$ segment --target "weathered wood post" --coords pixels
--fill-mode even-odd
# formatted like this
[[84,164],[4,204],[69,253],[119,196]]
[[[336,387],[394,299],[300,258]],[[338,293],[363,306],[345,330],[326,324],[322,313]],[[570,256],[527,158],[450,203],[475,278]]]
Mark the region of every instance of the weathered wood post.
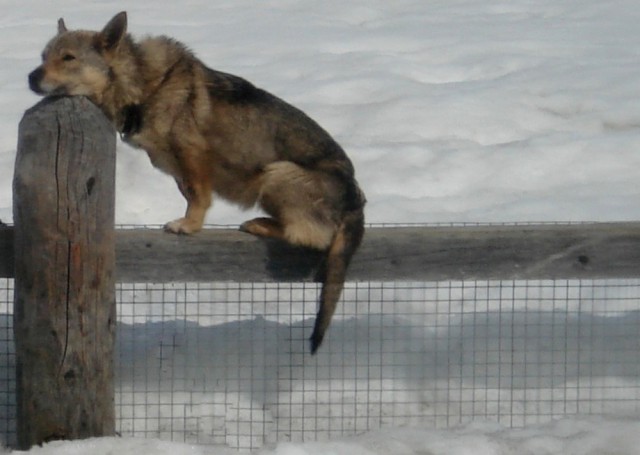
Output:
[[115,251],[114,219],[115,131],[99,109],[84,97],[44,99],[26,112],[20,124],[14,179],[15,271],[14,325],[17,365],[17,431],[19,448],[23,449],[52,440],[75,439],[115,434],[113,373],[115,325]]

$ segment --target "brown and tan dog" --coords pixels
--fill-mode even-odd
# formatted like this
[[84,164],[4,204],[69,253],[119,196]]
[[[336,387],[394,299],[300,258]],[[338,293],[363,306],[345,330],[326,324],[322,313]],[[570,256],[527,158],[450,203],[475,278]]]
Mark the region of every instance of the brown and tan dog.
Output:
[[174,177],[187,202],[186,215],[164,226],[170,232],[188,234],[200,230],[214,193],[245,208],[258,205],[271,217],[257,218],[243,223],[240,229],[255,235],[281,239],[290,243],[327,251],[321,275],[323,283],[318,314],[311,340],[311,352],[315,353],[322,341],[341,294],[347,267],[363,236],[365,198],[356,181],[352,164],[342,149],[329,134],[303,112],[239,77],[208,68],[180,43],[165,36],[146,38],[136,43],[127,32],[127,15],[123,11],[112,18],[102,31],[68,31],[62,18],[58,23],[58,33],[47,45],[42,55],[43,63],[28,76],[31,90],[43,95],[80,95],[88,97],[106,113],[127,143],[145,150],[154,166]]

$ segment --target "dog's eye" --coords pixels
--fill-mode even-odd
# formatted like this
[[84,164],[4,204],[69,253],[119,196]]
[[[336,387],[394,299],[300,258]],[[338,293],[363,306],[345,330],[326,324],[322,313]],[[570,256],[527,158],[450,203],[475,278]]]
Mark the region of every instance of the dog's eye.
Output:
[[74,55],[70,54],[64,54],[62,58],[62,60],[67,62],[70,61],[75,60],[76,58]]

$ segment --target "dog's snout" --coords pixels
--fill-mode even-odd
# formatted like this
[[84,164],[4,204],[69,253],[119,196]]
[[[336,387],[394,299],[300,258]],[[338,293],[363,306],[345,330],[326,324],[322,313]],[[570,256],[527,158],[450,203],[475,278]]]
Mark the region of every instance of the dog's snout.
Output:
[[29,74],[28,78],[29,86],[31,90],[38,94],[42,94],[44,93],[40,85],[43,78],[44,74],[42,67],[38,67],[33,71]]

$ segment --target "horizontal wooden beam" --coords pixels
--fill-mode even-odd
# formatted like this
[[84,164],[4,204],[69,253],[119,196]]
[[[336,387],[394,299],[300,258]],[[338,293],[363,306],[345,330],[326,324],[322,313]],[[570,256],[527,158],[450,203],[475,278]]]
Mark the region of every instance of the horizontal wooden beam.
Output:
[[[357,281],[415,281],[514,279],[623,278],[640,277],[640,222],[562,225],[537,225],[438,227],[391,227],[367,229],[362,246],[354,258],[349,271],[349,279]],[[258,239],[233,229],[209,229],[192,236],[178,236],[151,229],[118,229],[116,238],[117,278],[119,282],[220,281],[257,282],[268,281],[312,281],[322,255],[314,251],[292,247],[276,241]],[[0,228],[0,277],[13,277],[12,228]]]
[[0,278],[14,278],[14,258],[13,243],[14,241],[13,228],[0,223]]

